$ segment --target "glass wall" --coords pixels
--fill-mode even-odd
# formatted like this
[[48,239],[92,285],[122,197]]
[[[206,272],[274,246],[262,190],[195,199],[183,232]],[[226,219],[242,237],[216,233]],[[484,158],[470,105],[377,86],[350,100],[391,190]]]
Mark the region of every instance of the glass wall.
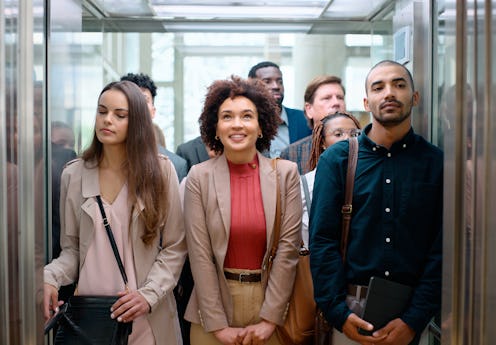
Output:
[[[207,86],[214,80],[236,75],[246,77],[251,66],[263,60],[271,60],[279,64],[283,73],[285,88],[285,106],[303,108],[303,94],[307,84],[312,78],[320,74],[334,74],[342,78],[348,91],[346,97],[348,109],[363,118],[364,123],[368,123],[368,115],[363,112],[363,81],[371,63],[385,57],[391,57],[392,45],[391,35],[375,35],[373,40],[370,35],[325,35],[238,33],[92,33],[79,34],[81,70],[78,80],[79,85],[91,85],[91,87],[82,87],[79,96],[80,108],[73,111],[81,117],[73,117],[76,136],[81,138],[80,145],[76,145],[76,151],[82,150],[89,141],[97,96],[103,85],[128,73],[145,73],[151,76],[159,88],[155,102],[157,114],[154,120],[164,132],[168,149],[173,151],[181,143],[199,135],[198,120]],[[372,50],[383,51],[381,55],[372,58]]]
[[496,46],[494,1],[450,1],[446,0],[438,3],[438,35],[439,67],[437,76],[439,93],[438,110],[439,117],[438,130],[445,152],[445,192],[444,233],[445,239],[443,297],[443,343],[454,344],[491,344],[496,334],[494,323],[496,316],[496,278],[496,249],[496,216],[494,212],[496,203],[496,185],[494,179],[496,167],[496,144],[494,139],[496,132],[496,70],[494,66]]
[[0,342],[11,344],[35,344],[42,329],[43,322],[40,308],[42,281],[42,269],[45,258],[44,238],[46,233],[46,195],[47,175],[45,133],[46,126],[44,101],[45,89],[45,59],[44,20],[45,16],[43,1],[0,1],[0,149],[0,196],[1,200],[0,213],[1,241],[0,280],[1,302],[3,306],[0,317]]

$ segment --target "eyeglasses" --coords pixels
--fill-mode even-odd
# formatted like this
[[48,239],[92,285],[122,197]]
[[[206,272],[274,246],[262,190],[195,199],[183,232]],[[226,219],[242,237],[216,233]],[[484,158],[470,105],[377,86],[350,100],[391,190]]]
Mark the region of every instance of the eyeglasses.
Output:
[[331,131],[325,135],[325,137],[330,136],[338,137],[338,138],[342,137],[346,135],[349,137],[356,137],[360,135],[361,134],[361,130],[352,128],[354,129],[336,129]]

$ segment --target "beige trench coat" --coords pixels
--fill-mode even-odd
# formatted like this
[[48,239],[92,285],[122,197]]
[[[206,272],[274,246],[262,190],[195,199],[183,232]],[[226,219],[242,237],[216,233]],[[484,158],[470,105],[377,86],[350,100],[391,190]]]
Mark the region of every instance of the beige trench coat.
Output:
[[[138,290],[144,297],[151,307],[151,312],[147,317],[157,344],[182,344],[182,340],[179,325],[173,289],[177,283],[187,252],[182,214],[179,196],[177,176],[171,163],[166,157],[161,156],[160,162],[164,173],[167,177],[168,205],[167,213],[168,217],[163,230],[163,249],[159,250],[159,235],[155,238],[151,246],[145,246],[141,239],[144,229],[144,222],[138,217],[144,206],[138,201],[133,213],[130,227],[133,249],[135,270],[138,282]],[[98,168],[88,168],[80,158],[69,163],[62,173],[61,182],[61,254],[44,268],[44,282],[58,287],[70,284],[77,281],[79,272],[85,261],[87,251],[93,238],[95,213],[97,209],[95,196],[100,194]]]

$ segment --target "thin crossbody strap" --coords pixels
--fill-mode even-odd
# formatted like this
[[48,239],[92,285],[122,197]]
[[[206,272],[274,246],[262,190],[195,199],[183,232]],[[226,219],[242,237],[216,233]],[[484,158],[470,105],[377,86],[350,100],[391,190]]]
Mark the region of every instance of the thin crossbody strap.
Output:
[[310,196],[309,188],[308,183],[306,176],[307,175],[302,175],[301,178],[301,180],[303,188],[305,200],[307,208],[307,212],[309,216],[310,214],[310,212],[312,200]]
[[280,193],[279,178],[277,170],[277,158],[272,159],[272,163],[276,176],[276,208],[274,224],[274,238],[269,257],[268,268],[267,270],[270,274],[271,266],[272,268],[272,263],[275,257],[278,245],[280,235],[281,219],[281,206]]
[[120,271],[127,290],[128,287],[128,279],[117,247],[112,231],[105,212],[101,198],[98,194],[96,197],[102,217],[105,228],[110,241],[110,243]]
[[350,223],[352,214],[352,202],[356,168],[358,155],[358,147],[359,149],[358,140],[355,136],[349,139],[349,151],[347,173],[346,177],[345,198],[344,203],[342,207],[342,227],[341,242],[340,246],[343,263],[346,261],[346,254],[348,239]]

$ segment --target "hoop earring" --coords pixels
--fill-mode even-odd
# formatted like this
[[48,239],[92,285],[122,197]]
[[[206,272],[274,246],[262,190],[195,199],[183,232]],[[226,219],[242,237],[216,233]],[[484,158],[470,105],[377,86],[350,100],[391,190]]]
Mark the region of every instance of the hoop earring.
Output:
[[258,136],[259,139],[263,138],[263,134],[261,132]]
[[214,139],[218,141],[219,139],[219,137],[217,135],[213,138],[216,138]]

